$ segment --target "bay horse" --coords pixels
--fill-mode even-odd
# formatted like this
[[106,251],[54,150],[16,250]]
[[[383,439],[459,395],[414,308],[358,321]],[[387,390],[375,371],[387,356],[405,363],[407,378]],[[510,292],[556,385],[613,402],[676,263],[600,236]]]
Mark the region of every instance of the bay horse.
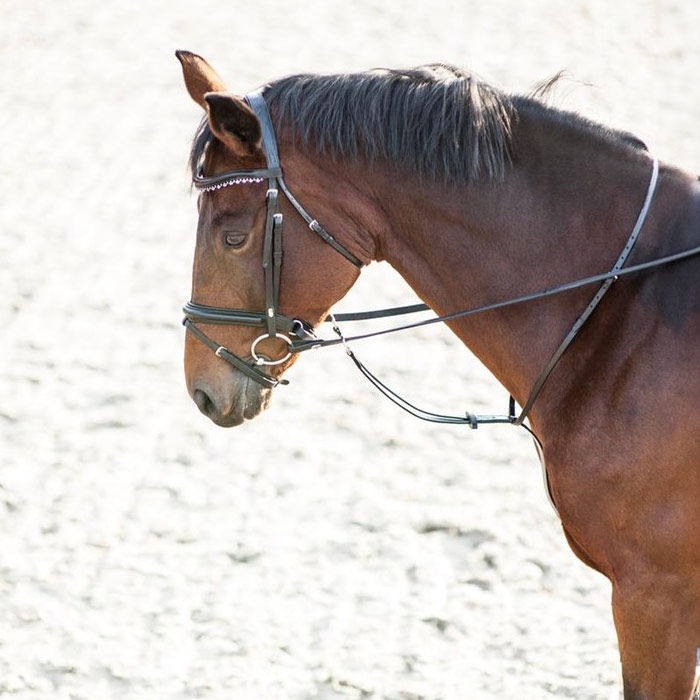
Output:
[[[550,492],[572,552],[611,581],[625,700],[687,700],[692,697],[700,637],[700,415],[693,408],[700,393],[700,305],[698,257],[700,242],[700,184],[694,175],[655,160],[638,138],[551,107],[535,96],[507,95],[464,70],[446,65],[339,75],[298,75],[279,79],[244,97],[233,95],[203,57],[179,51],[187,91],[205,113],[193,143],[190,159],[199,212],[191,301],[186,307],[185,373],[188,390],[199,409],[219,426],[234,426],[261,413],[300,349],[314,344],[314,331],[371,261],[386,260],[489,369],[519,405],[528,405],[527,420],[542,449]],[[454,313],[481,306],[484,313]],[[526,303],[498,303],[518,297]]]

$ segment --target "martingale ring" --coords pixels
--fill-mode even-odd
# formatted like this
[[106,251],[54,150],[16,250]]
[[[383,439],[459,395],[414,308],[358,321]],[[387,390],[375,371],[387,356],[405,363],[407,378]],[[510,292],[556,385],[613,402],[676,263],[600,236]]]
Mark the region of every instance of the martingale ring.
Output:
[[259,356],[256,352],[256,345],[262,340],[274,337],[283,340],[287,343],[288,348],[292,348],[294,342],[286,335],[281,333],[277,333],[272,336],[268,334],[263,334],[257,337],[253,342],[250,349],[250,354],[256,366],[273,366],[281,364],[285,362],[290,358],[292,354],[291,350],[288,350],[286,355],[280,359],[276,360],[269,360],[264,357]]

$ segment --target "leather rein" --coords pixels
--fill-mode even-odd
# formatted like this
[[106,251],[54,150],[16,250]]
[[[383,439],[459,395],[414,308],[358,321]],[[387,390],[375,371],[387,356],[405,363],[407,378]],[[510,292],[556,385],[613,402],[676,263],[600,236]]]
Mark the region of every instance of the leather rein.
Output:
[[[357,321],[391,317],[429,310],[425,303],[374,311],[331,315],[325,321],[332,321],[336,339],[318,338],[310,325],[301,319],[289,317],[279,312],[279,285],[282,260],[283,216],[279,209],[279,189],[283,193],[295,210],[306,222],[311,230],[355,266],[361,268],[363,263],[324,229],[304,208],[288,188],[282,174],[273,126],[261,90],[244,97],[261,124],[266,168],[231,171],[205,177],[202,162],[193,178],[193,187],[202,192],[211,192],[230,186],[267,182],[266,215],[262,262],[265,291],[265,310],[261,312],[204,305],[190,301],[183,307],[185,328],[218,356],[264,387],[271,388],[289,381],[266,374],[260,367],[282,364],[294,353],[341,344],[363,375],[382,393],[400,407],[420,419],[438,423],[463,424],[476,428],[481,424],[507,423],[527,428],[524,421],[554,368],[614,282],[621,277],[649,270],[700,254],[700,246],[632,266],[624,267],[647,218],[658,184],[659,163],[655,158],[646,197],[631,234],[617,260],[610,271],[558,285],[522,296],[382,330],[348,337],[343,336],[338,326],[339,321]],[[590,302],[574,323],[540,374],[519,414],[515,413],[515,401],[511,396],[507,415],[479,415],[447,416],[419,409],[391,390],[364,366],[349,347],[349,342],[439,323],[542,299],[593,284],[601,284]],[[250,326],[265,329],[251,344],[250,358],[241,358],[213,340],[198,328],[197,324]],[[278,338],[287,344],[287,353],[280,359],[272,360],[257,352],[258,342],[268,338]]]

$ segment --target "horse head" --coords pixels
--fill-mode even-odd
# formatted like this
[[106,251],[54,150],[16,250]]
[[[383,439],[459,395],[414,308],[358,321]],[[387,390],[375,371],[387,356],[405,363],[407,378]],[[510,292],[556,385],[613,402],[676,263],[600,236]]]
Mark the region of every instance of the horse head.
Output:
[[[228,92],[222,80],[205,60],[191,52],[178,52],[188,93],[206,113],[192,147],[193,184],[199,190],[197,238],[194,257],[191,301],[185,309],[188,332],[185,347],[185,369],[188,391],[200,410],[219,426],[232,427],[258,415],[269,403],[272,389],[297,357],[292,351],[295,337],[308,336],[356,280],[362,261],[325,232],[286,189],[276,152],[276,139],[268,118],[262,121],[249,100]],[[295,176],[300,196],[308,195],[318,177],[305,176],[306,159],[296,156]],[[258,95],[256,105],[267,115],[264,99]]]

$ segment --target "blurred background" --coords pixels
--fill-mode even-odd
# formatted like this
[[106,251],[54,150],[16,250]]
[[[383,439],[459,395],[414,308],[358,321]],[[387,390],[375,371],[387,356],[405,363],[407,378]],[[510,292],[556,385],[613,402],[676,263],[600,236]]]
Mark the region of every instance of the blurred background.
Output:
[[[471,430],[420,424],[373,393],[340,350],[302,357],[264,417],[231,431],[219,430],[200,415],[184,390],[180,307],[188,298],[196,212],[185,163],[200,111],[185,92],[175,49],[201,53],[239,94],[287,73],[361,70],[442,61],[464,65],[505,91],[526,92],[562,69],[569,75],[552,97],[555,105],[636,133],[659,158],[699,172],[700,64],[700,3],[683,0],[459,0],[243,2],[152,0],[116,2],[4,0],[0,7],[0,571],[0,696],[16,699],[195,698],[238,700],[454,700],[468,698],[620,698],[619,669],[606,580],[581,565],[568,549],[545,496],[535,452],[526,435],[507,426]],[[423,407],[452,412],[506,410],[507,394],[446,330],[435,328],[364,344],[357,353],[380,376]],[[374,265],[342,304],[344,310],[413,302],[411,291],[384,265]]]

